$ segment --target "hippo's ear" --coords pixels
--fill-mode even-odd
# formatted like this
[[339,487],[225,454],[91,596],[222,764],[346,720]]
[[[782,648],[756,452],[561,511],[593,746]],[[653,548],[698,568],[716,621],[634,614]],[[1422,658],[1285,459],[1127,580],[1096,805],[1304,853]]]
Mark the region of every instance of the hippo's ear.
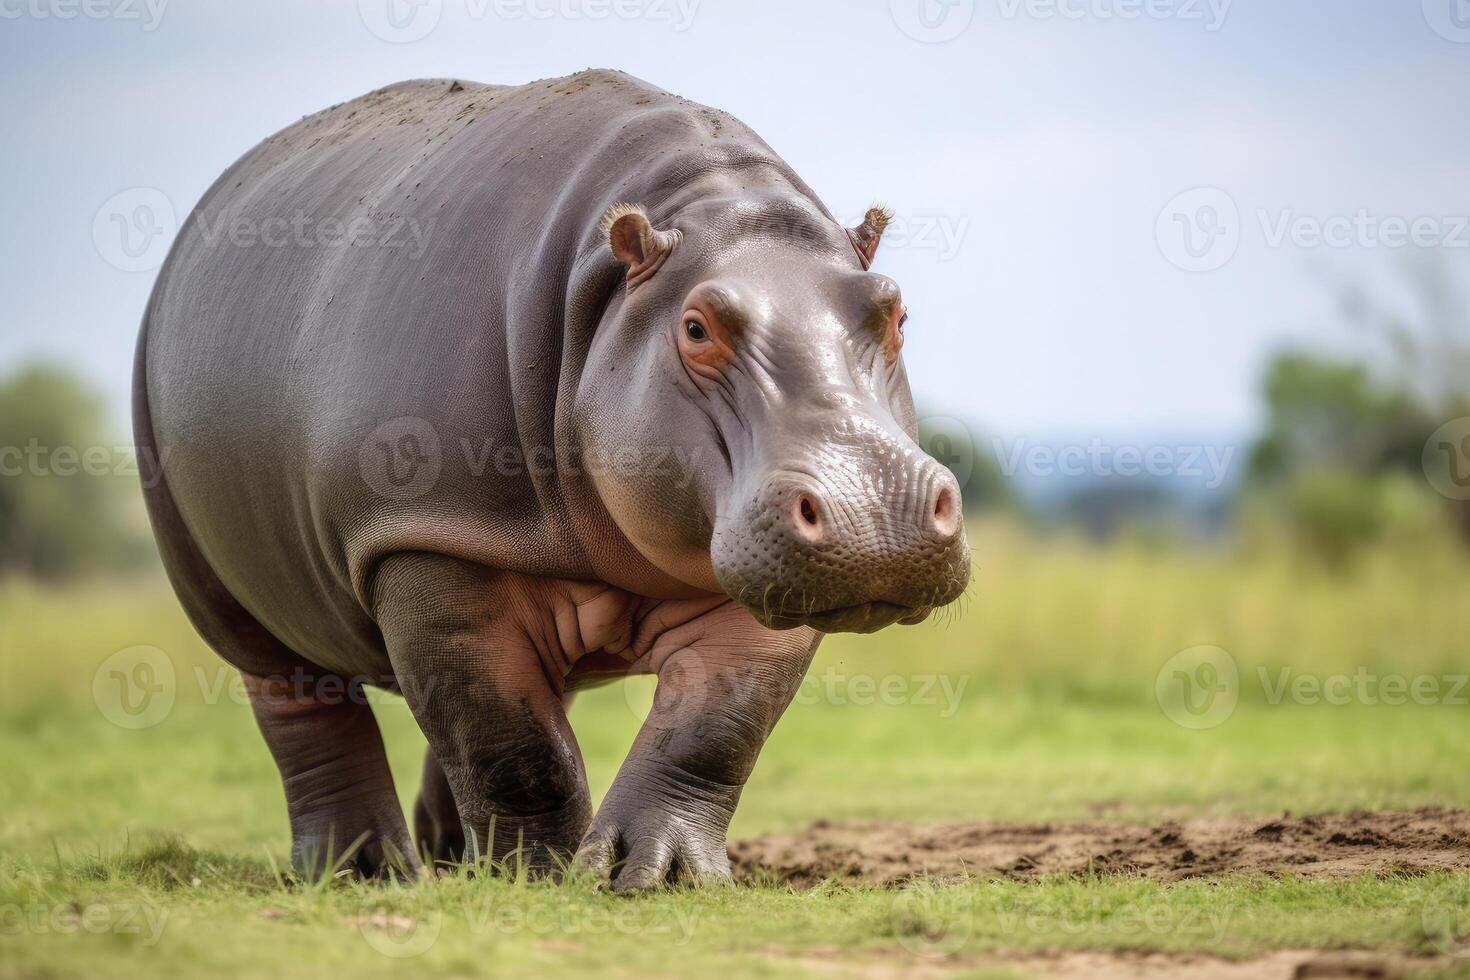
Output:
[[681,233],[676,229],[661,231],[653,228],[643,208],[633,204],[616,204],[606,212],[601,223],[601,230],[607,237],[613,255],[627,267],[627,285],[630,290],[650,278],[661,266],[681,240]]
[[881,205],[876,205],[867,210],[863,223],[857,227],[846,230],[865,270],[871,266],[883,234],[893,217],[892,211]]

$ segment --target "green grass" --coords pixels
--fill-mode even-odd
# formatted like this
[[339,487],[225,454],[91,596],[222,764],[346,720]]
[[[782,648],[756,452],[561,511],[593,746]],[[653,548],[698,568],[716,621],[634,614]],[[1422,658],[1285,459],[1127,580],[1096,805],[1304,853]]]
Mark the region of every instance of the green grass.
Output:
[[[793,975],[837,968],[992,971],[994,954],[1046,950],[1161,950],[1241,958],[1286,948],[1366,948],[1413,955],[1452,947],[1470,928],[1470,879],[1452,874],[1326,882],[1254,877],[1168,885],[1118,878],[1027,883],[989,881],[900,892],[829,884],[809,893],[764,886],[618,900],[583,886],[457,877],[406,888],[345,883],[309,888],[282,884],[288,840],[280,784],[232,677],[198,641],[160,581],[54,590],[0,583],[0,976],[245,974],[286,978],[346,969],[363,976],[401,974],[406,951],[412,970],[470,976],[519,970],[670,975],[706,971]],[[1011,819],[1144,819],[1225,812],[1255,814],[1470,804],[1470,711],[1445,678],[1465,671],[1470,565],[1447,548],[1369,554],[1351,571],[1330,576],[1280,555],[1189,554],[1123,547],[1095,551],[1068,540],[1036,541],[996,526],[979,530],[974,545],[984,560],[962,615],[924,627],[826,641],[808,683],[767,747],[732,828],[734,836],[797,829],[813,820],[875,817],[919,821]],[[1175,653],[1204,643],[1225,648],[1239,668],[1238,707],[1220,724],[1200,731],[1175,724],[1156,699],[1155,679]],[[595,794],[604,792],[648,702],[648,684],[614,685],[579,697],[572,714]],[[118,650],[154,646],[175,686],[174,705],[149,728],[121,728],[103,663]],[[1310,678],[1388,674],[1437,680],[1435,703],[1299,703],[1271,695],[1285,668]],[[405,804],[412,798],[423,744],[405,707],[385,696],[378,709]]]

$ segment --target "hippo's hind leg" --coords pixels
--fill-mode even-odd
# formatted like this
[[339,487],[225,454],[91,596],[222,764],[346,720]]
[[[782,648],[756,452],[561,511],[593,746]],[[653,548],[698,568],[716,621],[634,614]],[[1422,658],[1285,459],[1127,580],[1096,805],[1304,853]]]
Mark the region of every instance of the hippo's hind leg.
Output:
[[166,566],[185,611],[205,640],[225,661],[240,669],[257,722],[282,777],[291,829],[293,867],[312,878],[346,867],[371,877],[397,872],[412,874],[420,869],[394,787],[377,723],[360,687],[313,667],[282,644],[232,599],[200,556],[180,524],[167,527],[154,518]]
[[414,808],[414,836],[420,850],[430,860],[436,864],[452,864],[462,860],[465,849],[464,833],[457,806],[445,775],[432,747],[426,749],[419,795]]
[[549,870],[571,857],[591,818],[591,807],[581,756],[563,708],[559,677],[544,664],[537,639],[525,626],[529,597],[519,593],[514,579],[466,562],[424,552],[393,555],[380,564],[372,592],[375,612],[401,690],[425,734],[443,777],[443,786],[426,781],[426,793],[418,809],[431,833],[451,826],[444,816],[444,788],[458,807],[465,858],[519,861],[532,869]]
[[185,611],[206,642],[227,662],[240,669],[259,727],[282,777],[291,829],[293,867],[313,879],[343,867],[374,877],[396,872],[416,874],[420,869],[394,787],[376,720],[360,689],[316,669],[278,641],[231,598],[187,538],[180,524],[167,529],[154,517],[165,563]]
[[334,675],[297,669],[264,677],[241,672],[261,732],[274,757],[283,782],[292,834],[292,863],[299,871],[313,878],[345,869],[364,876],[417,875],[423,868],[416,856],[394,787],[379,729],[362,687]]
[[260,727],[283,778],[291,827],[293,865],[304,874],[317,876],[344,865],[373,876],[400,869],[415,873],[422,869],[412,847],[375,719],[360,693],[340,680],[321,673],[274,637],[233,598],[198,549],[179,512],[153,445],[145,398],[135,399],[135,417],[145,498],[165,569],[187,615],[208,644],[226,661],[241,671]]

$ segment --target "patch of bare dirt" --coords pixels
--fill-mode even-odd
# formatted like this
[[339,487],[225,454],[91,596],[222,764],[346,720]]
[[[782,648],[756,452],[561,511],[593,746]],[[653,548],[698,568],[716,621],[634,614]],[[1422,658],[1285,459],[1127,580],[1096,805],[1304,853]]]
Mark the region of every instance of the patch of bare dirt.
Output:
[[995,964],[1032,980],[1163,980],[1168,977],[1183,980],[1298,980],[1338,978],[1357,980],[1408,980],[1424,971],[1424,964],[1407,958],[1367,953],[1324,953],[1305,951],[1282,951],[1251,959],[1230,960],[1201,956],[1176,956],[1161,954],[1076,953],[1002,961]]
[[1326,953],[1302,950],[1279,951],[1251,959],[1229,960],[1210,956],[1155,953],[1066,952],[1047,955],[998,956],[975,959],[952,958],[920,959],[879,955],[857,955],[835,948],[828,950],[808,950],[798,955],[772,951],[775,958],[794,960],[814,975],[831,975],[878,980],[903,977],[938,980],[959,974],[972,975],[979,969],[1036,980],[1260,980],[1410,980],[1441,964],[1402,956],[1359,952]]
[[1265,819],[1231,817],[1192,819],[1149,825],[1101,822],[977,823],[926,826],[892,822],[816,823],[800,834],[767,836],[733,841],[729,852],[738,879],[779,880],[804,888],[831,879],[895,886],[920,876],[949,881],[976,876],[1024,880],[1053,875],[1118,874],[1167,881],[1248,872],[1315,878],[1347,877],[1363,873],[1416,874],[1439,870],[1470,871],[1470,810],[1430,807],[1407,812],[1371,812]]

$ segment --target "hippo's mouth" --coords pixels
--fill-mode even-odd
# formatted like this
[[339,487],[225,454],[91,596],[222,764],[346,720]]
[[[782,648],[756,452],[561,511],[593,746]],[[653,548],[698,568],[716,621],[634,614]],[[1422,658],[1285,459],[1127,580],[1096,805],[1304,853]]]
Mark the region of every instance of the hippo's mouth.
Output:
[[823,633],[837,633],[841,632],[868,633],[877,631],[895,623],[910,625],[920,622],[928,616],[930,608],[915,608],[884,601],[872,601],[814,612],[796,612],[770,611],[764,616],[756,609],[757,616],[768,628],[785,630],[804,625]]

